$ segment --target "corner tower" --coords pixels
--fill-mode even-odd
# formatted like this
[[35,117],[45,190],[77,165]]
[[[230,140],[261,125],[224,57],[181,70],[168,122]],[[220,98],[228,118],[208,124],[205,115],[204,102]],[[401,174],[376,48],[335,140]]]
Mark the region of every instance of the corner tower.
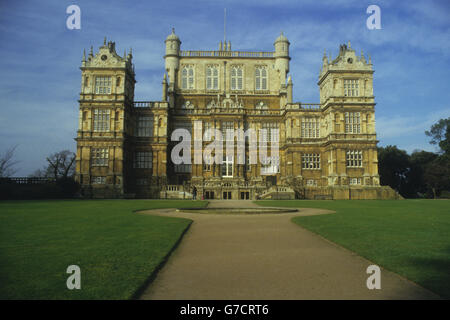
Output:
[[125,172],[124,159],[126,140],[132,128],[127,121],[133,105],[135,81],[135,76],[131,50],[122,57],[116,53],[115,42],[107,42],[105,37],[104,43],[94,55],[92,46],[87,59],[84,52],[81,69],[82,77],[79,104],[79,127],[77,135],[76,179],[81,184],[83,195],[87,197],[110,198],[122,197],[124,193],[124,180]]
[[348,45],[344,44],[340,45],[338,56],[334,60],[324,53],[319,78],[320,100],[326,125],[324,129],[328,139],[325,155],[328,161],[327,172],[329,186],[344,186],[373,188],[373,192],[379,192],[379,182],[377,152],[377,142],[375,128],[375,105],[373,91],[373,68],[370,58],[367,62],[362,51],[359,57],[348,41]]

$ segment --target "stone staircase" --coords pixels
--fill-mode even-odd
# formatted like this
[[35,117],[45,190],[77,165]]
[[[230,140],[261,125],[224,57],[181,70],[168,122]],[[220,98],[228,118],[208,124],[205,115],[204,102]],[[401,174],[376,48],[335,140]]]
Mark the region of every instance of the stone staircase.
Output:
[[295,193],[293,189],[289,187],[279,186],[271,186],[270,188],[266,190],[260,195],[260,199],[281,200],[288,200],[295,199]]
[[167,185],[160,193],[160,198],[163,199],[192,199],[193,197],[192,193],[184,189],[183,185]]

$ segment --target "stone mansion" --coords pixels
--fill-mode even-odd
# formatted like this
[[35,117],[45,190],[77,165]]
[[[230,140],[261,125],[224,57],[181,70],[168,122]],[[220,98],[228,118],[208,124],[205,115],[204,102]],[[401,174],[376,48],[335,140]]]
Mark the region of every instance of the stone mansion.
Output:
[[[181,41],[173,30],[165,41],[165,72],[162,82],[162,97],[160,101],[134,101],[135,75],[132,52],[117,55],[114,42],[104,42],[97,52],[83,55],[81,70],[82,76],[79,104],[79,127],[77,134],[76,179],[82,185],[82,196],[100,198],[189,198],[194,188],[198,198],[215,199],[391,199],[399,197],[392,189],[379,184],[373,86],[373,67],[370,59],[357,55],[350,45],[341,45],[338,56],[333,59],[324,54],[318,80],[320,104],[293,102],[293,85],[289,72],[290,59],[288,39],[282,34],[275,40],[273,52],[232,51],[230,42],[221,42],[217,51],[181,51]],[[201,121],[204,134],[202,144],[205,148],[212,138],[205,133],[209,129],[217,129],[224,133],[229,129],[255,130],[266,129],[269,137],[272,130],[279,129],[279,151],[271,165],[249,162],[248,140],[245,144],[245,161],[236,161],[237,153],[231,156],[224,155],[222,164],[190,163],[174,164],[171,160],[171,151],[178,142],[171,139],[172,132],[182,127],[192,133],[194,121]],[[268,150],[273,142],[268,138]]]

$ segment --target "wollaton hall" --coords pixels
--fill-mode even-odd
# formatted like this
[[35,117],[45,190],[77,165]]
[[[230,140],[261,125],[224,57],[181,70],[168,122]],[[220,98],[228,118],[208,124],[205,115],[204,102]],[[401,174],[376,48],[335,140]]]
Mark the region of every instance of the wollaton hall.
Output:
[[[92,46],[89,55],[84,54],[81,67],[82,77],[79,105],[79,128],[77,135],[76,177],[82,187],[82,196],[100,198],[189,198],[195,188],[198,198],[213,199],[377,199],[398,198],[397,192],[379,184],[373,86],[373,69],[371,61],[362,54],[358,56],[349,44],[340,46],[339,55],[334,59],[324,54],[318,81],[321,102],[316,104],[293,102],[293,84],[289,72],[289,40],[282,34],[275,40],[273,52],[232,51],[230,42],[221,42],[217,51],[182,51],[180,38],[173,31],[165,40],[165,73],[162,79],[162,99],[158,101],[134,101],[135,73],[131,51],[120,56],[116,53],[115,42],[105,42],[94,55]],[[229,129],[255,130],[266,129],[269,137],[274,129],[279,129],[279,152],[270,164],[250,164],[247,149],[245,162],[236,161],[237,153],[233,156],[224,156],[222,164],[174,164],[171,160],[171,150],[179,141],[171,141],[170,136],[175,129],[182,128],[192,131],[194,121],[201,121],[203,130],[217,129],[224,133]],[[205,135],[202,143],[205,148],[212,137]],[[268,138],[268,150],[272,141]]]

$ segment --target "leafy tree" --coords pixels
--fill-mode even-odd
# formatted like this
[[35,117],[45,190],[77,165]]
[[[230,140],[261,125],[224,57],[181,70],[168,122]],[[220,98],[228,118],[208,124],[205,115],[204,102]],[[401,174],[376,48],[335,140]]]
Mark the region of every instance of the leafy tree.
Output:
[[424,175],[427,168],[438,156],[437,154],[430,152],[417,150],[412,153],[409,158],[410,160],[410,171],[408,175],[407,183],[407,187],[409,196],[413,197],[417,197],[419,195],[424,196],[431,197],[431,188],[426,182]]
[[390,145],[386,147],[378,147],[378,162],[380,178],[380,183],[383,185],[388,185],[390,186],[404,196],[407,196],[407,190],[406,186],[407,180],[407,176],[410,170],[410,165],[409,156],[406,151],[399,149],[395,146]]
[[18,161],[14,160],[14,154],[17,147],[17,145],[6,150],[5,154],[0,155],[0,177],[9,177],[15,174],[17,171],[14,167],[17,165]]
[[425,134],[431,138],[430,143],[434,144],[439,146],[443,154],[450,155],[450,117],[446,119],[441,119],[431,127],[430,131],[425,131]]
[[448,157],[441,156],[435,159],[434,161],[430,162],[426,168],[424,175],[424,178],[427,184],[431,189],[433,193],[433,197],[435,198],[439,196],[443,190],[450,190],[450,162]]
[[432,190],[434,198],[438,197],[444,190],[450,190],[450,117],[446,119],[441,119],[430,128],[430,130],[424,133],[431,138],[430,144],[436,144],[441,148],[440,154],[432,161],[430,161],[426,167],[424,174],[424,179],[428,187]]

